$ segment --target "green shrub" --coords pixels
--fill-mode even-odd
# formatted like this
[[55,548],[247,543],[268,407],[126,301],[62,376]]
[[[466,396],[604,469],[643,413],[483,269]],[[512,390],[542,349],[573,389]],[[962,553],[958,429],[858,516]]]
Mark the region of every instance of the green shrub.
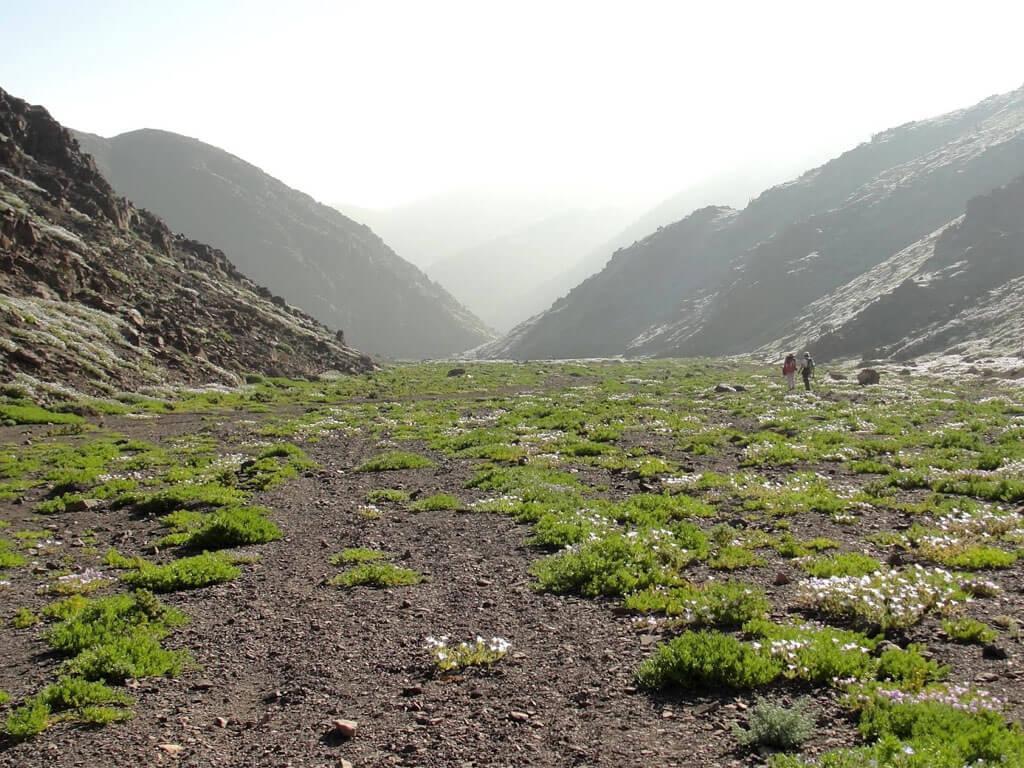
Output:
[[247,507],[229,506],[218,509],[206,517],[198,528],[189,533],[181,540],[181,545],[190,549],[201,550],[214,550],[233,547],[266,543],[281,538],[282,533],[278,526],[266,516],[268,511],[263,507]]
[[80,416],[69,413],[58,413],[33,405],[0,404],[0,420],[24,425],[41,424],[83,424],[85,420]]
[[31,738],[45,730],[49,726],[51,711],[45,702],[38,698],[34,697],[25,704],[11,711],[6,720],[6,730],[9,736],[16,741],[20,741]]
[[434,466],[433,462],[425,457],[414,453],[399,451],[393,451],[381,454],[370,459],[355,468],[356,472],[370,472],[393,471],[411,469],[429,468]]
[[729,635],[710,631],[689,631],[658,647],[655,655],[643,662],[637,672],[637,682],[648,688],[657,689],[669,687],[692,688],[720,688],[747,689],[764,685],[776,679],[782,672],[782,664]]
[[457,510],[461,507],[461,503],[458,498],[451,494],[439,493],[416,501],[411,505],[411,509],[415,511],[452,511]]
[[120,682],[129,678],[176,676],[190,664],[190,656],[187,651],[174,651],[163,648],[157,638],[145,632],[134,632],[127,635],[115,637],[88,648],[69,661],[66,666],[70,673],[92,680],[104,680],[112,682]]
[[935,546],[921,547],[918,552],[923,558],[947,567],[968,570],[999,569],[1009,568],[1016,563],[1017,555],[995,547],[980,545],[966,545],[964,546]]
[[532,569],[540,590],[561,594],[573,593],[588,596],[621,596],[659,584],[671,584],[679,581],[675,574],[679,568],[698,556],[700,544],[705,551],[708,543],[703,533],[696,529],[693,534],[694,548],[668,549],[658,552],[639,538],[630,538],[622,534],[612,534],[594,541],[589,541],[541,560]]
[[948,667],[944,667],[922,656],[920,646],[912,644],[905,649],[888,649],[880,656],[877,674],[878,680],[897,682],[903,688],[909,690],[919,690],[929,683],[943,679],[948,671]]
[[826,686],[835,685],[840,681],[851,679],[861,679],[872,676],[876,663],[870,656],[876,645],[876,641],[860,633],[825,626],[777,624],[766,620],[754,620],[744,625],[743,631],[756,639],[752,646],[784,665],[784,676]]
[[240,504],[246,500],[247,494],[243,491],[216,483],[208,483],[196,485],[180,485],[157,492],[144,494],[138,493],[124,494],[115,501],[114,507],[132,506],[137,513],[144,515],[162,515],[181,509],[193,509],[205,507],[216,507]]
[[348,548],[334,555],[330,559],[330,564],[338,566],[373,562],[389,558],[390,554],[386,552],[364,548]]
[[26,558],[19,553],[13,550],[13,544],[9,540],[0,538],[0,569],[6,569],[20,567],[27,563]]
[[12,626],[17,629],[25,629],[36,625],[41,622],[41,618],[26,607],[20,607],[15,613],[11,621]]
[[693,627],[735,628],[749,621],[766,617],[771,606],[762,588],[740,582],[707,582],[699,587],[688,585],[669,588],[655,588],[632,593],[625,598],[625,606],[632,610],[647,613],[663,613]]
[[942,629],[953,642],[964,644],[977,644],[982,645],[995,642],[999,634],[982,622],[974,619],[965,617],[957,619],[942,621]]
[[152,594],[143,590],[138,590],[133,593],[93,599],[75,596],[51,605],[46,610],[47,615],[61,620],[47,631],[47,640],[51,648],[65,654],[74,655],[94,646],[109,642],[117,638],[142,632],[158,639],[165,637],[173,628],[181,626],[188,621],[184,614],[159,602]]
[[377,563],[371,562],[361,564],[332,578],[329,583],[334,586],[349,588],[360,586],[367,586],[380,588],[415,585],[422,581],[422,575],[413,570],[399,567],[389,563]]
[[238,577],[241,572],[229,559],[220,554],[207,552],[200,555],[178,559],[164,565],[155,565],[147,563],[136,570],[125,574],[122,578],[132,586],[157,592],[168,592],[186,589],[194,589],[228,581]]
[[750,711],[748,726],[745,730],[735,726],[735,733],[740,744],[747,747],[757,747],[761,746],[789,751],[797,749],[813,736],[816,719],[811,712],[811,704],[807,698],[799,699],[791,704],[783,706],[773,704],[759,697]]
[[799,563],[800,567],[811,576],[818,578],[829,578],[835,576],[864,576],[882,570],[883,566],[881,562],[869,556],[854,552],[840,553],[815,558]]
[[719,548],[707,562],[710,567],[717,570],[736,570],[744,568],[759,567],[765,565],[765,560],[750,549],[735,545],[730,545]]

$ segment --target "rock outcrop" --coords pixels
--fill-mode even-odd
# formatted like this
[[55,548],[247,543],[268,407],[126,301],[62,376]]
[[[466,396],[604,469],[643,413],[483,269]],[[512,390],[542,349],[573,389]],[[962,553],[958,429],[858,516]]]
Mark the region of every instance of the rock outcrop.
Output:
[[372,369],[372,359],[343,344],[324,326],[242,275],[220,250],[174,234],[161,220],[117,195],[70,133],[42,109],[0,91],[0,373],[5,380],[18,378],[99,394],[162,383],[238,383],[245,372],[299,376],[315,375],[328,371],[354,372]]

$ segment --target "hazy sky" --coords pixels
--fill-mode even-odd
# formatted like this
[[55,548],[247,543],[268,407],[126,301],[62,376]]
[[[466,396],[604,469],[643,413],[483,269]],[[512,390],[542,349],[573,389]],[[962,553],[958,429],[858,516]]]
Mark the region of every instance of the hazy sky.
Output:
[[890,126],[965,106],[992,94],[1024,86],[1024,60],[1020,45],[1024,6],[1020,1],[903,1],[728,2],[559,0],[282,1],[145,0],[0,0],[0,87],[47,108],[66,125],[108,136],[141,127],[164,128],[221,146],[323,201],[385,207],[454,187],[477,185],[561,189],[601,205],[651,203],[721,170],[828,157]]

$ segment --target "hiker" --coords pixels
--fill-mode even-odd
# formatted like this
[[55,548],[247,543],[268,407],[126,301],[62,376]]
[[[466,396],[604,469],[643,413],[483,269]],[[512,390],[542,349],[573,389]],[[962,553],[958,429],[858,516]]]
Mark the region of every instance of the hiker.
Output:
[[807,391],[811,391],[811,381],[814,371],[814,362],[809,352],[805,352],[803,363],[800,369],[801,376],[805,385]]
[[797,370],[797,363],[796,356],[791,353],[786,356],[782,369],[782,372],[787,383],[789,392],[795,390],[795,377]]

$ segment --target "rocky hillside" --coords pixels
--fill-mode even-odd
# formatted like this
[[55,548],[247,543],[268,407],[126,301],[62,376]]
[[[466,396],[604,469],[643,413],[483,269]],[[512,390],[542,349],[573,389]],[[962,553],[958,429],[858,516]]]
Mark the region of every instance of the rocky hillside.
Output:
[[330,327],[343,329],[349,342],[373,354],[399,358],[441,357],[464,350],[492,338],[484,324],[417,268],[400,258],[369,228],[295,190],[231,154],[196,140],[158,130],[138,130],[109,139],[77,133],[83,148],[95,157],[99,167],[119,193],[159,215],[173,228],[223,249],[246,275],[267,286]]
[[[963,227],[954,223],[970,206],[986,206],[971,200],[1013,198],[1014,191],[994,192],[1024,173],[1024,92],[1023,88],[954,113],[892,129],[793,181],[766,191],[741,211],[724,208],[703,209],[615,254],[604,271],[584,282],[550,309],[479,352],[487,356],[520,358],[631,355],[717,355],[779,349],[839,330],[826,317],[833,293],[859,280],[855,303],[866,304],[878,296],[880,276],[892,270],[907,277],[896,265],[924,257],[929,237],[962,237]],[[982,319],[936,306],[925,313],[929,340],[913,341],[926,327],[902,327],[907,335],[881,342],[857,336],[853,328],[815,347],[825,354],[868,354],[881,345],[892,352],[931,349],[982,333],[973,329]],[[994,244],[1003,242],[998,228],[982,234],[972,229],[978,245],[963,252],[973,274],[987,274]],[[957,330],[938,334],[942,323],[956,323]],[[992,218],[980,217],[982,230]]]
[[873,358],[908,359],[922,354],[951,351],[970,356],[998,351],[1016,353],[1024,349],[1024,175],[1007,185],[970,201],[964,214],[852,281],[813,303],[781,340],[761,351],[774,354],[790,348],[809,347],[823,357],[863,355]]
[[330,370],[363,371],[374,367],[370,359],[342,343],[325,327],[241,275],[219,250],[173,234],[161,220],[117,195],[68,131],[46,112],[0,90],[0,371],[4,380],[32,384],[47,383],[94,393],[133,389],[141,385],[172,382],[201,383],[216,381],[235,384],[246,371],[297,376],[317,374]]

